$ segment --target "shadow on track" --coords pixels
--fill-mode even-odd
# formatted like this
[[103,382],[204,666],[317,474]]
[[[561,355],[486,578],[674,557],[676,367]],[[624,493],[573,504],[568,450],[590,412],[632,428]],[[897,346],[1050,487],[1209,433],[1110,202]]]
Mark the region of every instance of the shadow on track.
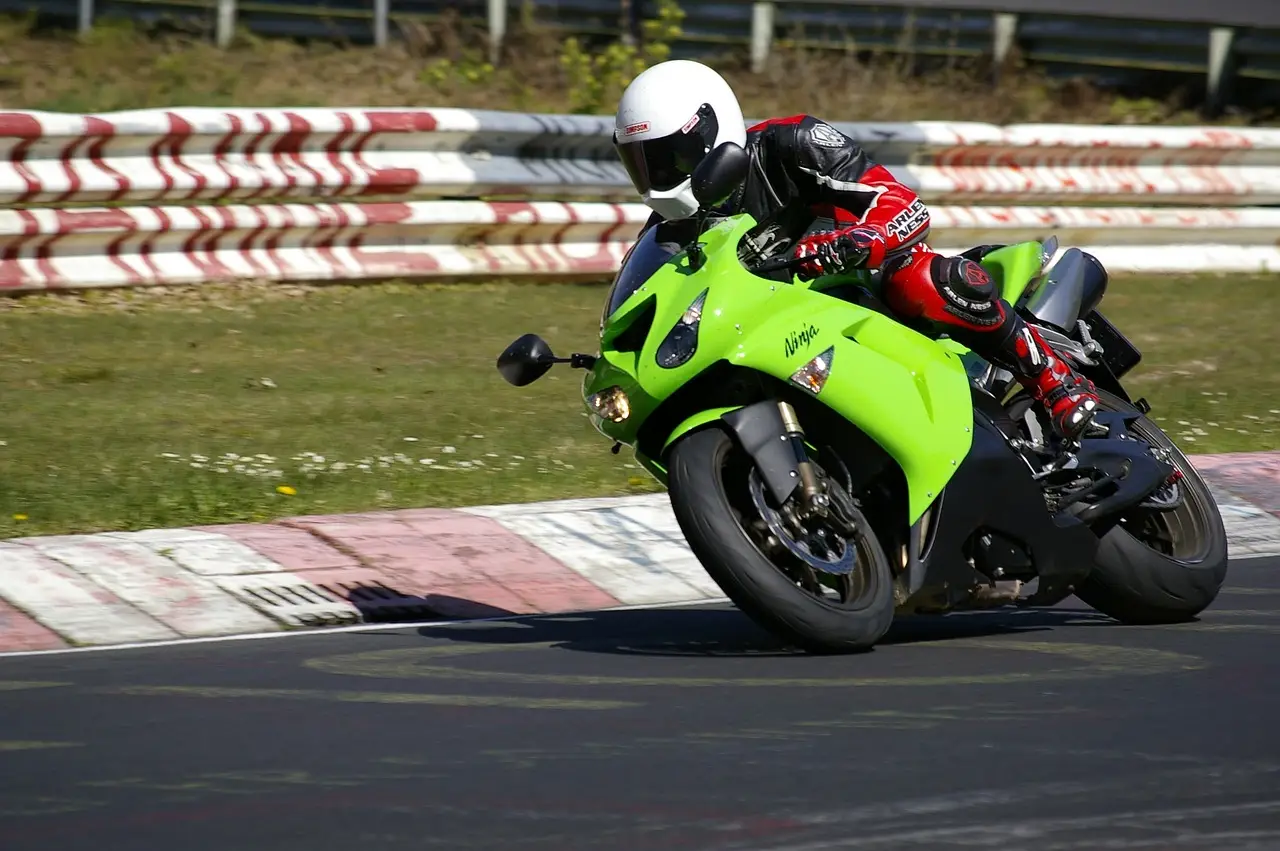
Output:
[[[640,656],[758,657],[763,656],[800,656],[806,654],[771,636],[734,608],[691,608],[596,612],[520,618],[496,623],[422,627],[418,631],[423,637],[461,643],[510,644],[550,643],[555,649],[592,653]],[[1051,631],[1058,629],[1116,624],[1111,618],[1089,610],[1046,609],[1042,610],[995,610],[939,616],[916,616],[899,618],[879,646]]]

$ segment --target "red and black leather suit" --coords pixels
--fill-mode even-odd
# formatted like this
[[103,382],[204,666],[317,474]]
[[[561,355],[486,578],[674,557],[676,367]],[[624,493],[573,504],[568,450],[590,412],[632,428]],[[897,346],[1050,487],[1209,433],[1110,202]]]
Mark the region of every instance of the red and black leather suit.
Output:
[[1058,433],[1074,436],[1082,431],[1098,401],[1092,383],[1075,373],[997,293],[994,282],[981,265],[964,257],[947,257],[931,251],[925,241],[930,229],[930,216],[920,197],[881,165],[874,163],[855,141],[810,115],[768,120],[749,129],[746,148],[751,158],[750,176],[723,208],[726,213],[750,212],[759,222],[771,216],[788,239],[801,238],[819,218],[834,220],[834,229],[799,239],[796,255],[807,258],[800,273],[808,277],[860,268],[881,269],[882,297],[890,309],[912,324],[932,324],[983,357],[1010,371],[1047,410]]

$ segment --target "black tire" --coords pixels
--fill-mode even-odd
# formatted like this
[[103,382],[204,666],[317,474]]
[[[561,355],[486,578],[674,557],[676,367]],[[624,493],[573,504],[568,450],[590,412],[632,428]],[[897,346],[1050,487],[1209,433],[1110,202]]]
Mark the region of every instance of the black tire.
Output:
[[[866,572],[860,594],[847,603],[821,598],[801,588],[761,552],[743,528],[725,487],[726,462],[735,454],[740,461],[746,458],[734,440],[722,429],[712,426],[681,437],[670,450],[668,491],[675,515],[694,554],[730,600],[754,621],[783,640],[812,653],[847,653],[870,649],[889,629],[894,615],[891,568],[882,547],[873,534],[863,535],[857,543]],[[860,513],[856,517],[860,527],[870,532],[870,527]]]
[[[1153,421],[1143,415],[1130,428],[1153,445],[1168,451],[1172,462],[1182,473],[1183,505],[1162,515],[1166,530],[1173,542],[1174,553],[1160,552],[1120,525],[1113,526],[1101,539],[1095,569],[1075,593],[1082,601],[1105,614],[1127,624],[1165,624],[1189,621],[1215,600],[1228,570],[1227,540],[1220,513],[1207,485],[1178,448]],[[1101,406],[1104,410],[1137,412],[1136,408],[1116,396],[1100,390]]]

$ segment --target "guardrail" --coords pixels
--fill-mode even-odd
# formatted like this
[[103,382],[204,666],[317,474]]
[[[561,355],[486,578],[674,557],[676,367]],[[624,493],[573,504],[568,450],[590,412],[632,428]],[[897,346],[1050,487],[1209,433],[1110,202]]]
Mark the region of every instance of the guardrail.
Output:
[[[595,116],[532,115],[452,109],[244,110],[182,109],[83,115],[0,111],[0,203],[12,208],[0,211],[0,288],[7,291],[259,278],[279,280],[506,275],[551,277],[606,274],[615,268],[647,214],[635,197],[611,148],[611,119]],[[1280,269],[1280,210],[1265,206],[1280,203],[1280,129],[1103,127],[918,122],[837,125],[930,202],[934,225],[932,243],[947,250],[1049,235],[1087,247],[1115,269]]]

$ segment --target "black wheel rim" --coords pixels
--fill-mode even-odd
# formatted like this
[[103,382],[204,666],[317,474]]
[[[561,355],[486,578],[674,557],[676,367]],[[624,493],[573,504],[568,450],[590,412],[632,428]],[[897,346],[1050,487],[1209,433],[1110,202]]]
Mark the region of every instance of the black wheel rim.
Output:
[[[740,530],[760,555],[796,586],[829,605],[852,610],[864,608],[875,587],[874,567],[875,559],[868,539],[863,535],[857,535],[851,540],[827,525],[825,535],[818,536],[815,529],[811,530],[810,544],[823,539],[828,543],[827,555],[837,558],[852,557],[852,570],[844,575],[835,575],[815,570],[781,540],[771,541],[772,531],[767,520],[760,515],[751,494],[753,477],[759,478],[748,458],[734,447],[726,446],[719,463],[719,484]],[[771,497],[766,497],[770,508],[778,510]],[[838,487],[836,480],[829,478],[832,487]],[[814,550],[821,554],[821,546],[814,546]]]
[[1164,449],[1168,454],[1168,462],[1184,476],[1174,485],[1181,490],[1182,501],[1175,508],[1163,509],[1140,507],[1129,511],[1119,518],[1119,526],[1133,538],[1154,551],[1182,563],[1193,564],[1204,561],[1209,555],[1211,538],[1206,527],[1205,517],[1212,513],[1212,507],[1205,504],[1205,497],[1201,489],[1187,484],[1190,477],[1196,475],[1188,460],[1170,441],[1162,440],[1159,433],[1138,420],[1130,422],[1127,431],[1150,445]]

